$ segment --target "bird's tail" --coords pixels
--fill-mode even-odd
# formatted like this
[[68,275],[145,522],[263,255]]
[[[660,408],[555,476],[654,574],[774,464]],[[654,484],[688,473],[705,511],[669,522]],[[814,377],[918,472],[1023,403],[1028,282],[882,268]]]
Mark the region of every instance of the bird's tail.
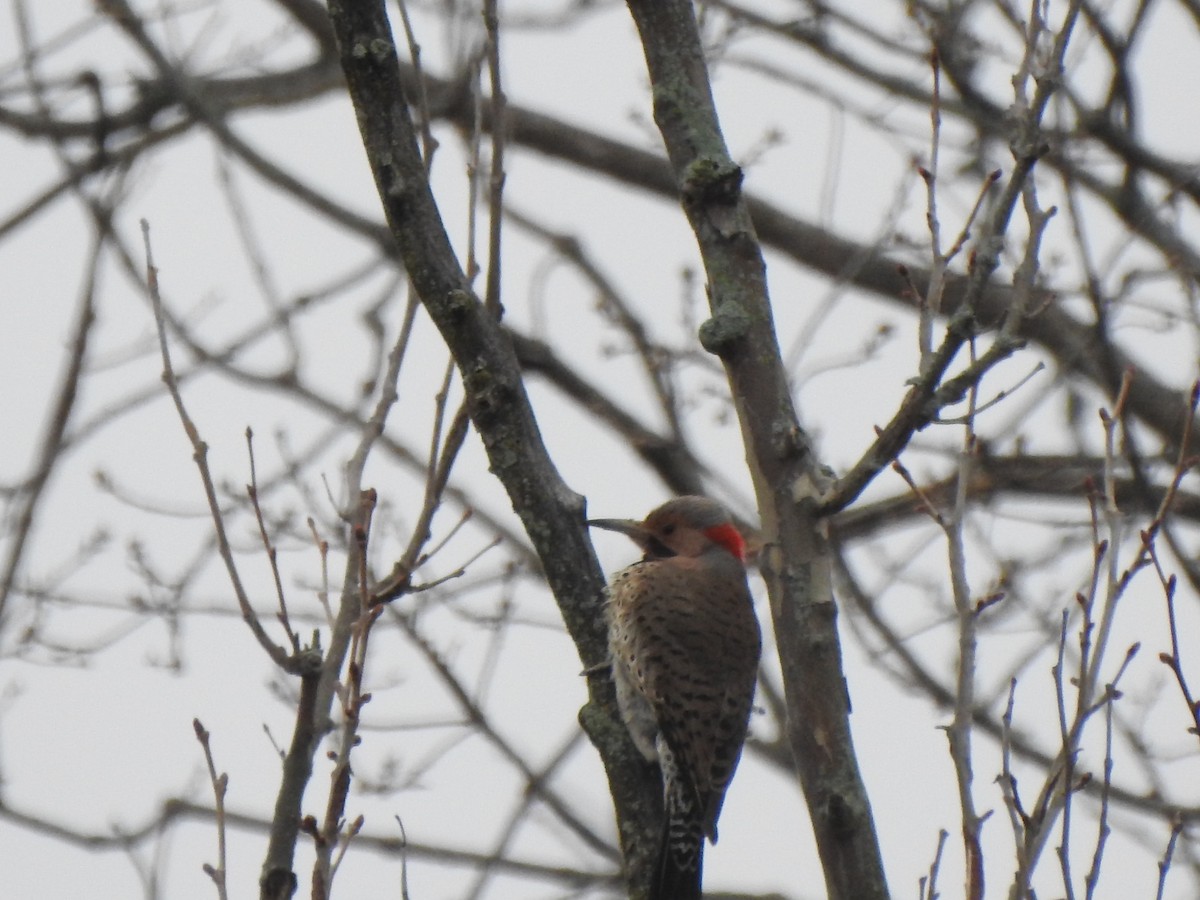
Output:
[[703,829],[694,809],[680,810],[668,801],[668,809],[665,817],[655,876],[649,895],[649,900],[702,900],[702,884]]

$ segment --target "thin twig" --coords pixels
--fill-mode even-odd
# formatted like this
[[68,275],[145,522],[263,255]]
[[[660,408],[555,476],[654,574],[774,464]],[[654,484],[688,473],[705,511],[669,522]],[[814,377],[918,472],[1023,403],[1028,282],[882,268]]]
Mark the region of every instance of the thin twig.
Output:
[[317,530],[316,524],[313,518],[309,515],[307,522],[320,558],[320,585],[317,591],[317,598],[325,614],[327,627],[333,628],[334,618],[329,602],[329,578],[328,561],[329,545],[328,541],[321,537]]
[[1098,887],[1104,851],[1111,829],[1109,822],[1109,803],[1112,773],[1114,764],[1112,751],[1113,747],[1113,710],[1117,692],[1111,685],[1108,690],[1105,705],[1105,744],[1104,771],[1101,788],[1100,810],[1097,825],[1097,837],[1091,867],[1085,877],[1086,899],[1092,900]]
[[534,789],[537,796],[568,830],[575,834],[591,849],[610,862],[620,861],[620,854],[579,817],[569,804],[564,802],[549,785],[539,783],[535,772],[513,746],[496,731],[487,715],[469,694],[451,668],[421,633],[410,616],[402,614],[394,605],[390,609],[393,620],[413,642],[458,705],[464,717]]
[[[1068,720],[1066,696],[1065,651],[1069,618],[1064,610],[1060,635],[1057,661],[1053,671],[1060,733],[1060,758],[1064,761],[1061,773],[1061,784],[1057,797],[1061,802],[1061,842],[1057,849],[1067,900],[1074,900],[1073,881],[1071,874],[1070,846],[1072,815],[1072,799],[1078,746],[1072,738],[1074,730]],[[1080,643],[1086,642],[1090,628],[1086,622],[1080,629]],[[1086,647],[1081,653],[1081,659],[1087,660]]]
[[193,451],[193,457],[200,474],[213,523],[218,552],[223,561],[244,619],[258,643],[282,670],[292,673],[298,672],[296,660],[281,646],[273,642],[266,633],[252,606],[237,569],[207,459],[208,448],[187,412],[173,368],[166,331],[166,318],[158,280],[158,270],[153,261],[148,220],[142,219],[141,224],[145,254],[147,290],[152,304],[163,366],[162,377]]
[[1171,864],[1178,839],[1183,830],[1183,822],[1177,816],[1172,823],[1170,834],[1162,856],[1158,864],[1159,875],[1156,894],[1156,900],[1163,900],[1167,877]]
[[35,470],[23,483],[15,524],[7,541],[8,546],[0,576],[0,627],[3,623],[6,606],[16,584],[27,543],[32,533],[39,504],[54,468],[62,458],[66,428],[74,409],[95,321],[95,298],[100,255],[106,242],[105,234],[101,233],[94,237],[86,266],[87,273],[80,299],[66,367],[42,439],[34,457],[38,461]]
[[252,429],[248,426],[245,432],[251,480],[246,490],[254,512],[261,540],[269,562],[279,606],[278,619],[284,628],[293,652],[297,654],[300,650],[299,636],[293,631],[288,615],[287,605],[278,560],[277,550],[270,538],[259,501],[259,492],[257,478],[257,468],[254,454]]
[[933,859],[931,863],[928,875],[920,880],[920,894],[921,900],[938,900],[940,895],[936,888],[937,880],[943,853],[949,834],[945,829],[939,829],[938,839]]
[[402,821],[399,815],[395,816],[400,833],[400,886],[401,900],[410,900],[408,885],[408,841],[405,829]]
[[363,706],[371,699],[363,687],[369,641],[373,626],[383,611],[383,606],[372,603],[367,562],[372,518],[376,505],[376,492],[367,489],[360,494],[352,525],[354,547],[349,563],[357,571],[357,588],[353,598],[344,596],[342,601],[345,606],[351,599],[356,599],[359,613],[352,626],[344,683],[340,686],[341,716],[326,808],[322,821],[311,830],[315,845],[316,859],[313,869],[312,886],[314,900],[327,900],[332,894],[333,881],[347,845],[361,831],[361,817],[348,827],[343,827],[346,805],[352,781],[351,754],[359,742],[358,727]]
[[1159,660],[1171,670],[1187,708],[1191,722],[1187,731],[1200,739],[1200,707],[1185,675],[1182,663],[1182,650],[1177,621],[1175,600],[1177,580],[1174,575],[1166,576],[1155,553],[1152,557],[1165,598],[1171,646],[1171,653],[1159,653]]
[[1013,832],[1016,858],[1016,868],[1010,896],[1022,898],[1028,895],[1031,878],[1027,849],[1031,819],[1022,806],[1018,783],[1012,765],[1013,750],[1012,727],[1017,678],[1010,678],[1008,698],[1001,722],[1001,743],[1002,771],[999,781]]
[[218,861],[216,865],[204,864],[203,869],[215,883],[219,900],[228,900],[226,880],[226,827],[224,803],[228,785],[228,777],[226,773],[217,773],[210,743],[210,735],[197,717],[193,722],[194,731],[199,742],[202,746],[214,795],[214,814],[218,840]]
[[502,314],[501,283],[503,207],[503,196],[506,179],[505,164],[505,144],[507,136],[507,98],[502,87],[500,47],[500,25],[496,0],[483,0],[482,14],[486,33],[486,56],[490,88],[490,121],[491,151],[488,200],[489,226],[487,264],[484,299],[485,307],[499,318]]
[[[985,888],[984,858],[982,844],[982,826],[987,816],[978,815],[973,796],[973,715],[976,702],[976,665],[978,650],[979,610],[972,597],[967,571],[967,559],[964,533],[971,468],[977,452],[977,438],[975,432],[976,391],[973,386],[968,392],[968,407],[961,449],[959,453],[954,501],[948,513],[942,515],[942,526],[947,545],[950,580],[958,633],[958,651],[953,718],[947,731],[958,789],[966,870],[966,897],[970,900],[982,900]],[[974,341],[968,345],[974,356]]]

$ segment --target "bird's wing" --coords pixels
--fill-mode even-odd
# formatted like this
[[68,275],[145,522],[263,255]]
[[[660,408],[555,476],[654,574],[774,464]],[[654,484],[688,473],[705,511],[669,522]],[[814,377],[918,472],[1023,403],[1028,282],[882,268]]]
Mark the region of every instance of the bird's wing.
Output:
[[[759,653],[759,633],[744,581],[715,579],[686,560],[675,559],[643,564],[659,566],[653,579],[644,579],[652,588],[639,589],[630,598],[632,615],[641,617],[633,649],[637,662],[632,673],[654,711],[661,733],[671,751],[681,780],[690,787],[705,813],[706,831],[712,836],[726,787],[733,773],[746,732]],[[738,601],[730,603],[730,592],[735,592]]]

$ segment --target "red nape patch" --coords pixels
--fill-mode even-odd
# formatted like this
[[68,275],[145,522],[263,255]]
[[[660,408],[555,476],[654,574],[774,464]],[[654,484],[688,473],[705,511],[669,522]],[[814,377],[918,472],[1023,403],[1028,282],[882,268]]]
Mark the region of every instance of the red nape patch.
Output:
[[732,554],[741,561],[745,562],[745,542],[743,538],[733,525],[728,523],[704,529],[704,534],[711,540],[723,546]]

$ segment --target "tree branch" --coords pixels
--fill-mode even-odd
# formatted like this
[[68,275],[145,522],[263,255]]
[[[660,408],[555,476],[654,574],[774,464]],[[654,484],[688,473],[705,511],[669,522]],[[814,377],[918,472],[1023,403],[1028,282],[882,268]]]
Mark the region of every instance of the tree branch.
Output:
[[[545,575],[585,668],[591,668],[607,657],[607,634],[601,607],[604,580],[584,526],[584,500],[562,481],[543,444],[522,380],[517,358],[495,315],[474,295],[451,246],[433,196],[405,98],[405,83],[383,2],[376,0],[330,0],[329,9],[341,60],[369,162],[390,228],[416,291],[461,371],[470,419],[482,438],[494,474],[501,480],[543,564]],[[625,826],[630,817],[644,824],[652,813],[642,801],[649,786],[658,780],[640,764],[616,712],[614,691],[608,679],[589,679],[589,703],[580,716],[605,762],[622,837],[638,831]]]
[[788,706],[788,735],[809,808],[829,895],[834,900],[872,900],[889,896],[870,807],[859,773],[849,723],[849,701],[841,661],[827,550],[817,517],[819,468],[807,436],[798,425],[775,333],[760,245],[741,189],[742,173],[730,158],[720,130],[692,5],[688,0],[627,0],[641,36],[653,90],[655,119],[661,131],[684,210],[696,235],[707,274],[712,317],[700,327],[700,343],[724,361],[743,434],[769,552],[759,557],[770,595]]

